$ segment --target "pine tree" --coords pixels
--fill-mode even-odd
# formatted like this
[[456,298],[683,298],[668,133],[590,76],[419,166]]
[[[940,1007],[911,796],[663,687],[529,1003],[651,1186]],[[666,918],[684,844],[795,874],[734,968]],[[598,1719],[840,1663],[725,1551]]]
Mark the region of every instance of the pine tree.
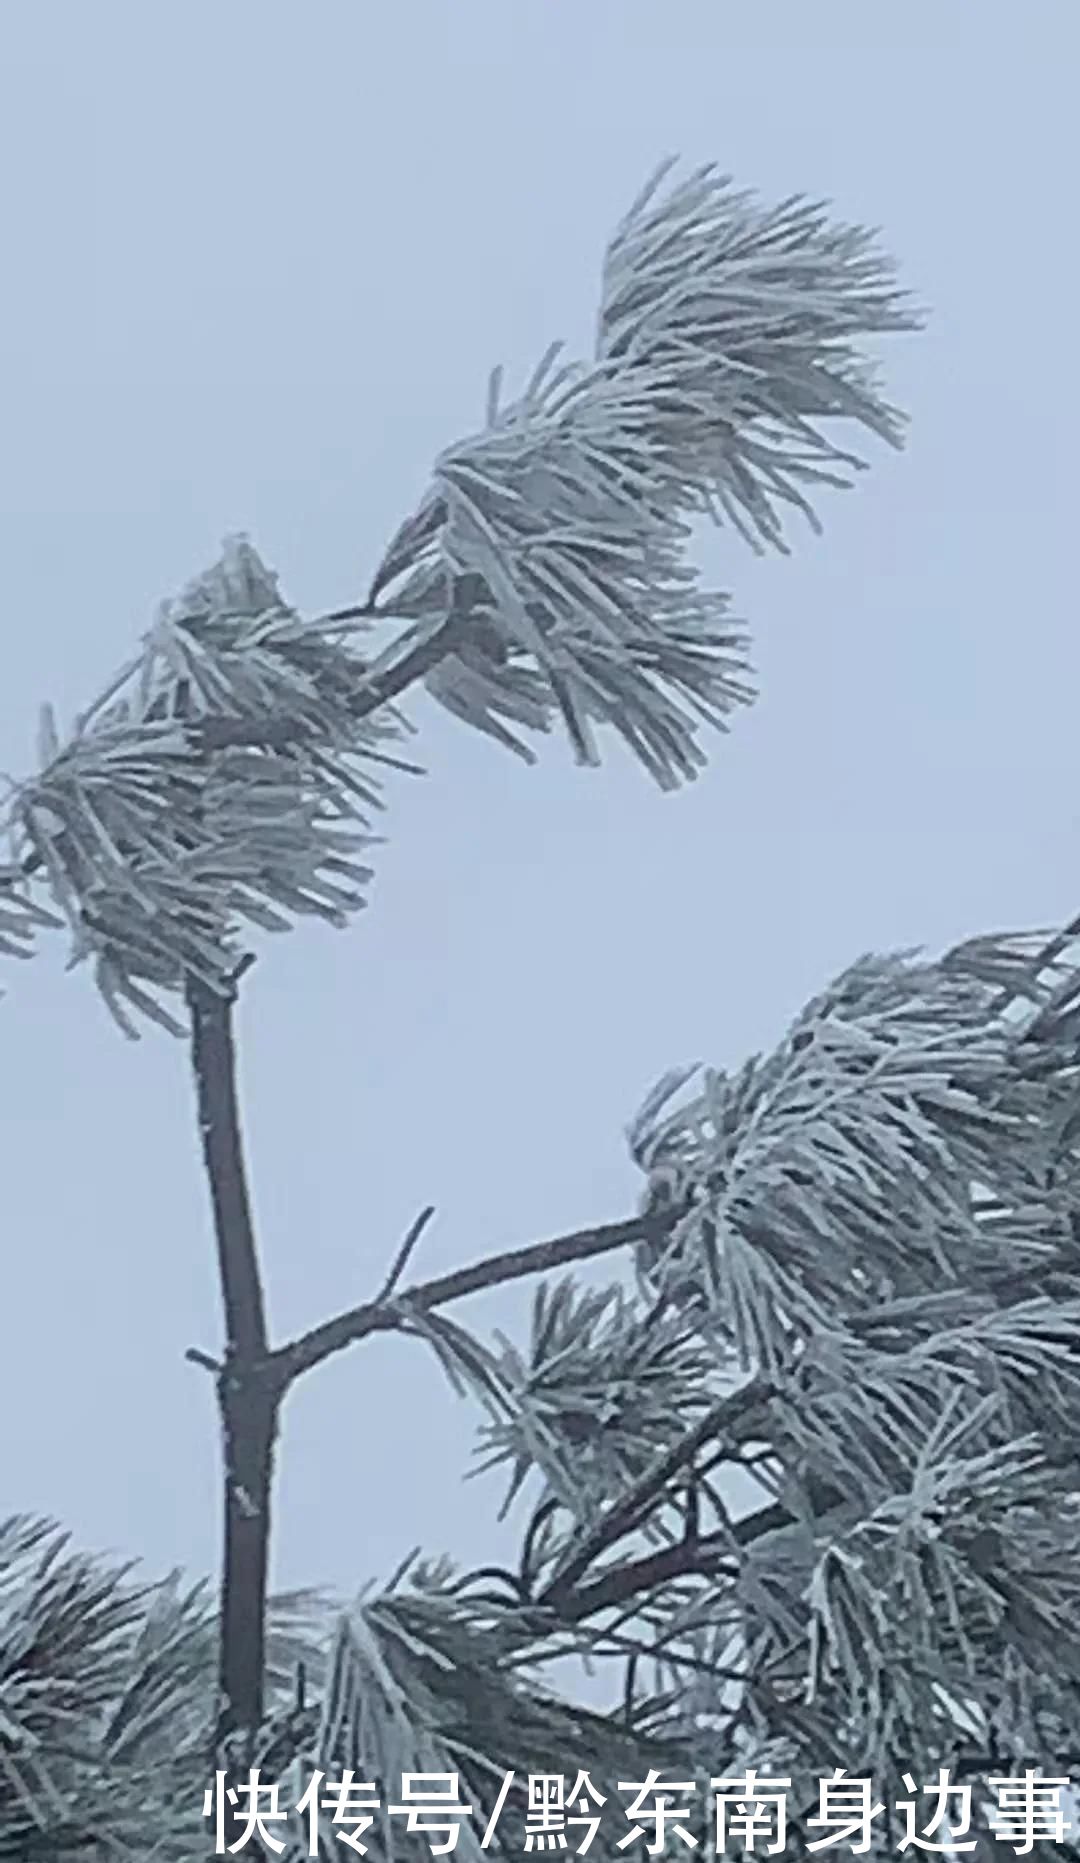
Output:
[[[418,688],[523,759],[558,725],[585,766],[617,735],[658,783],[674,789],[702,769],[701,726],[721,727],[754,695],[745,636],[723,593],[701,588],[690,558],[696,521],[708,516],[758,550],[785,549],[790,516],[817,524],[811,499],[861,466],[844,441],[855,428],[898,446],[905,423],[878,393],[872,345],[920,321],[872,235],[797,197],[770,209],[707,169],[678,180],[665,167],[626,214],[606,253],[594,356],[569,364],[552,348],[516,399],[492,377],[484,427],[437,459],[428,495],[391,541],[365,599],[304,619],[245,538],[160,611],[134,657],[64,738],[44,715],[39,772],[12,795],[0,941],[15,956],[59,926],[128,1036],[157,1023],[190,1045],[221,1285],[224,1350],[190,1354],[214,1375],[221,1413],[225,1545],[219,1602],[69,1554],[45,1523],[9,1521],[0,1546],[0,1854],[24,1858],[207,1855],[201,1793],[214,1771],[283,1780],[353,1771],[394,1803],[403,1772],[456,1772],[479,1817],[463,1823],[457,1849],[479,1861],[484,1821],[513,1771],[492,1849],[519,1855],[526,1774],[589,1775],[612,1809],[621,1780],[674,1779],[689,1833],[708,1834],[704,1789],[713,1776],[788,1779],[789,1850],[810,1840],[823,1776],[873,1774],[890,1805],[902,1774],[959,1781],[1074,1764],[1080,1591],[1074,1446],[1079,1422],[1075,934],[981,938],[934,960],[915,952],[858,961],[803,1011],[773,1055],[661,1080],[628,1132],[643,1184],[640,1208],[606,1225],[546,1240],[426,1281],[409,1277],[423,1212],[375,1298],[279,1344],[268,1337],[236,1097],[234,1009],[259,936],[314,916],[344,928],[366,902],[384,785],[412,776],[403,703]],[[480,1457],[504,1469],[522,1530],[519,1562],[469,1573],[418,1555],[381,1594],[343,1614],[316,1597],[266,1601],[275,1451],[285,1399],[300,1377],[377,1331],[419,1336],[478,1408]],[[481,1341],[449,1310],[479,1289],[535,1277],[531,1332],[519,1346]],[[587,1658],[613,1678],[610,1710],[584,1709],[550,1672],[565,1657]],[[604,1291],[581,1286],[572,1264],[606,1252],[634,1269]],[[427,1849],[379,1812],[364,1840],[377,1857]],[[591,1854],[615,1858],[624,1820],[606,1816]],[[734,1512],[732,1477],[755,1483],[757,1504]],[[897,1824],[880,1815],[873,1847],[894,1848]],[[289,1857],[309,1854],[297,1823]]]

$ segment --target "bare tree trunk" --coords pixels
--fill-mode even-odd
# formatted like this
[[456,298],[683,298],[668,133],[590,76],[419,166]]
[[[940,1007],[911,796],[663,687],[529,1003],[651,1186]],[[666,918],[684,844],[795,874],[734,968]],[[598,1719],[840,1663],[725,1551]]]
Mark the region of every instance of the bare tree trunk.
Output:
[[[225,1356],[216,1382],[222,1427],[224,1540],[220,1591],[218,1701],[211,1770],[224,1769],[232,1786],[252,1766],[256,1735],[264,1717],[265,1647],[274,1448],[283,1380],[269,1353],[260,1269],[247,1187],[237,1098],[232,1020],[235,1003],[192,981],[187,991],[192,1018],[192,1051],[203,1153],[212,1203],[224,1321]],[[228,1842],[237,1841],[244,1826],[235,1807]]]
[[218,1388],[222,1423],[224,1536],[220,1602],[219,1711],[216,1741],[219,1752],[223,1742],[240,1740],[238,1762],[247,1768],[253,1761],[253,1743],[264,1715],[265,1636],[274,1440],[277,1428],[277,1398],[267,1379],[253,1368],[235,1366],[224,1371]]

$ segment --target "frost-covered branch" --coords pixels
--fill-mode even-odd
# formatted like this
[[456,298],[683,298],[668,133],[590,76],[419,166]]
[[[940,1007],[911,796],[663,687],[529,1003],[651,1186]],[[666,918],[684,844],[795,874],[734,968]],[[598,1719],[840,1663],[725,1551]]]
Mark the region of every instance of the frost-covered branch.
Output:
[[[664,1449],[640,1477],[559,1562],[536,1602],[559,1610],[572,1598],[587,1570],[606,1550],[637,1529],[653,1510],[673,1479],[706,1444],[722,1439],[734,1420],[744,1433],[753,1428],[755,1415],[772,1395],[772,1387],[758,1378],[719,1399],[676,1443]],[[764,1433],[759,1421],[757,1434]]]
[[[176,1033],[189,977],[225,996],[245,937],[311,916],[342,926],[365,903],[371,872],[365,861],[385,770],[417,770],[394,750],[407,725],[393,704],[419,684],[463,721],[533,761],[531,739],[561,720],[579,762],[596,764],[603,732],[615,732],[657,782],[670,788],[703,768],[702,725],[721,727],[754,695],[744,632],[723,592],[701,589],[690,555],[695,521],[707,515],[759,548],[787,548],[784,515],[795,511],[816,527],[812,492],[848,481],[860,464],[843,439],[853,429],[898,445],[904,421],[878,393],[869,346],[919,321],[870,232],[836,225],[820,205],[792,199],[772,209],[705,168],[675,181],[667,163],[620,223],[605,259],[593,356],[561,365],[554,345],[517,399],[506,400],[496,371],[482,431],[447,448],[436,461],[429,491],[389,543],[364,600],[308,622],[280,595],[275,578],[244,539],[230,539],[220,561],[162,608],[136,654],[63,738],[44,711],[37,774],[16,788],[9,810],[11,856],[0,876],[0,950],[26,954],[35,932],[59,918],[126,1034],[151,1019]],[[370,639],[376,623],[397,630],[379,651]]]
[[[1002,1756],[1065,1752],[1080,1663],[1080,1511],[1075,1503],[1080,1435],[1080,1152],[1076,1116],[1077,946],[1029,936],[979,939],[937,958],[863,959],[800,1014],[778,1049],[729,1074],[669,1076],[631,1127],[631,1147],[649,1183],[642,1233],[619,1236],[637,1252],[638,1291],[541,1281],[528,1344],[490,1352],[460,1327],[430,1333],[443,1364],[484,1406],[478,1466],[509,1465],[510,1502],[533,1483],[519,1566],[468,1595],[519,1660],[608,1647],[608,1634],[655,1647],[667,1730],[704,1712],[727,1750],[792,1753],[782,1769],[939,1764],[997,1741]],[[750,1469],[762,1499],[739,1518],[712,1482]]]
[[783,513],[795,509],[816,526],[809,488],[845,484],[860,462],[825,431],[838,420],[898,445],[903,419],[878,396],[863,341],[916,326],[918,319],[869,233],[832,224],[821,205],[793,199],[771,210],[706,167],[670,186],[668,162],[639,197],[616,232],[605,261],[595,352],[590,361],[559,363],[560,345],[552,345],[518,399],[503,400],[501,370],[492,377],[485,429],[439,457],[429,494],[391,544],[372,587],[423,632],[440,624],[448,585],[465,576],[471,585],[472,638],[431,675],[429,690],[458,716],[531,759],[522,731],[539,732],[561,717],[580,762],[599,761],[598,727],[616,730],[658,782],[668,787],[695,775],[705,759],[695,736],[699,720],[718,725],[753,696],[744,631],[729,618],[727,595],[698,589],[685,555],[696,517],[730,525],[756,548],[786,548]]
[[[704,765],[701,726],[724,727],[753,694],[745,633],[725,593],[698,586],[693,527],[708,516],[756,549],[787,548],[790,515],[818,526],[817,491],[851,480],[853,432],[897,444],[904,428],[873,377],[878,340],[917,321],[874,237],[799,199],[766,207],[707,169],[677,181],[665,169],[632,207],[608,248],[593,353],[565,364],[553,348],[516,397],[494,376],[483,427],[439,454],[427,490],[384,554],[363,601],[305,621],[244,539],[160,613],[134,658],[63,740],[44,717],[38,774],[12,796],[10,858],[0,874],[0,948],[21,955],[58,918],[128,1032],[189,1006],[224,1275],[227,1351],[215,1369],[226,1428],[226,1478],[252,1562],[226,1572],[225,1643],[247,1662],[237,1720],[257,1720],[273,1442],[280,1400],[299,1375],[374,1332],[423,1338],[456,1388],[479,1403],[478,1466],[508,1471],[504,1513],[528,1499],[518,1565],[458,1575],[446,1561],[410,1562],[383,1594],[346,1612],[315,1684],[321,1710],[312,1765],[464,1773],[473,1792],[529,1756],[560,1771],[568,1754],[632,1778],[645,1761],[688,1769],[703,1728],[722,1762],[793,1774],[796,1800],[824,1770],[1073,1752],[1080,1704],[1080,1121],[1077,1116],[1080,979],[1076,924],[1050,939],[986,937],[944,954],[862,958],[809,1004],[774,1051],[735,1069],[680,1070],[651,1093],[629,1135],[644,1186],[640,1213],[501,1253],[402,1289],[416,1224],[377,1295],[274,1349],[267,1343],[233,1093],[231,999],[251,934],[313,915],[343,926],[366,901],[373,822],[408,726],[396,702],[421,687],[464,722],[532,761],[538,736],[560,724],[580,762],[593,765],[613,732],[662,787],[688,780]],[[539,1276],[527,1338],[485,1343],[445,1310],[465,1296]],[[617,1709],[593,1715],[541,1687],[545,1666],[567,1652],[625,1662]],[[636,1279],[599,1290],[553,1272],[616,1250],[631,1250]],[[756,1490],[742,1518],[718,1483],[737,1470]]]

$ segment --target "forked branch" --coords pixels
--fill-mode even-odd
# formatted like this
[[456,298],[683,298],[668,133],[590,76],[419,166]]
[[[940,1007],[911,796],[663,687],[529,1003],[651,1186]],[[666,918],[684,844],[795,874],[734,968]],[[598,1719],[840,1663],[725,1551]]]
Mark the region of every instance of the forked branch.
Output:
[[408,1288],[391,1303],[374,1298],[315,1326],[272,1354],[284,1386],[346,1347],[374,1333],[398,1330],[410,1309],[427,1311],[463,1297],[640,1242],[659,1240],[673,1219],[642,1215],[577,1231],[495,1255]]

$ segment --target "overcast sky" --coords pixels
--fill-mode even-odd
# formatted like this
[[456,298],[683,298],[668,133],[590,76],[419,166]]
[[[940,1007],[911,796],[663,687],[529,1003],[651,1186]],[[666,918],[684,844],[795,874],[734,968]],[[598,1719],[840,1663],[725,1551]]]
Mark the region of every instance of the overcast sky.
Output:
[[[1055,921],[1079,908],[1076,560],[1075,10],[1057,3],[770,6],[753,32],[716,0],[420,0],[51,5],[4,8],[0,100],[4,288],[0,303],[0,563],[5,613],[0,765],[15,776],[31,767],[40,701],[71,718],[131,650],[158,602],[213,559],[223,533],[246,528],[292,601],[311,611],[356,597],[440,449],[477,425],[492,364],[520,380],[554,337],[589,342],[604,239],[659,158],[713,159],[767,196],[828,195],[842,217],[879,224],[933,322],[889,351],[890,389],[914,416],[907,453],[882,454],[854,492],[825,496],[823,538],[800,533],[792,560],[759,563],[727,536],[708,542],[708,569],[753,624],[763,692],[692,791],[662,797],[621,754],[583,774],[555,742],[531,772],[424,704],[414,707],[428,779],[395,781],[371,910],[346,934],[310,928],[276,944],[248,979],[241,1019],[247,1127],[274,1331],[279,1337],[373,1291],[416,1209],[436,1203],[418,1273],[634,1209],[639,1190],[621,1130],[660,1071],[689,1058],[726,1064],[775,1039],[804,999],[860,953]],[[57,941],[28,966],[7,965],[0,1021],[5,1244],[0,1511],[47,1511],[84,1543],[207,1570],[218,1550],[217,1446],[212,1384],[182,1353],[219,1342],[211,1242],[184,1047],[157,1033],[128,1045]],[[477,1561],[495,1553],[490,1484],[462,1489],[472,1423],[419,1343],[374,1340],[323,1369],[289,1402],[281,1452],[276,1581],[349,1587],[386,1572],[415,1541]],[[514,1331],[529,1310],[520,1288],[455,1313]]]

